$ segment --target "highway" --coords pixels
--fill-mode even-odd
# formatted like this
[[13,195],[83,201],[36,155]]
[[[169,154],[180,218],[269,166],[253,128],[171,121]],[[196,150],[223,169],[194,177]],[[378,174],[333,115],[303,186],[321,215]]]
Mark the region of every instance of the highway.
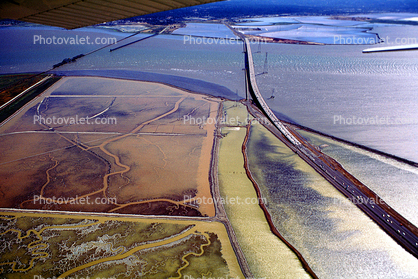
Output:
[[366,186],[356,179],[339,165],[336,161],[322,153],[309,143],[288,125],[278,119],[268,106],[261,94],[256,83],[253,59],[249,40],[242,34],[234,30],[230,26],[226,24],[234,33],[242,39],[244,43],[245,65],[247,84],[247,89],[259,111],[247,101],[247,106],[252,114],[256,117],[268,119],[272,125],[267,125],[267,128],[272,132],[328,181],[338,190],[380,226],[383,230],[405,249],[418,259],[418,228],[413,225],[388,205],[379,197]]

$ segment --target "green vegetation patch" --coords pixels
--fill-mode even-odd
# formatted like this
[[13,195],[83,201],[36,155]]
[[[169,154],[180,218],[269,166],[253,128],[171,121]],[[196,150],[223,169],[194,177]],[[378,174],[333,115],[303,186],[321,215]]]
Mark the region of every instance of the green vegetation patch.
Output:
[[2,227],[0,234],[0,278],[33,278],[37,275],[45,278],[74,276],[95,278],[99,277],[112,278],[181,278],[185,275],[192,275],[196,277],[211,274],[217,277],[227,277],[229,273],[228,265],[222,254],[222,245],[215,231],[203,232],[203,225],[190,222],[173,223],[165,221],[137,220],[128,221],[101,217],[88,219],[51,217],[47,216],[28,216],[8,214],[0,216],[0,223]]
[[[0,76],[0,80],[3,80],[2,85],[2,89],[0,89],[0,105],[2,105],[9,101],[30,87],[38,82],[46,76],[39,75],[31,78],[20,77],[4,76]],[[2,122],[22,107],[44,91],[60,79],[59,77],[52,77],[44,82],[28,91],[24,94],[0,110],[0,122]],[[19,77],[20,80],[16,81]]]

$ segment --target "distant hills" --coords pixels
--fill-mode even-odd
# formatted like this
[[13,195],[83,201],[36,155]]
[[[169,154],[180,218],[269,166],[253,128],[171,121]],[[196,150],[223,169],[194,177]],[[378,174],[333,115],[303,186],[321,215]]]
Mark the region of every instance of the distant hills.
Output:
[[133,18],[136,20],[145,21],[154,24],[170,24],[192,18],[220,19],[225,18],[274,15],[283,15],[287,14],[296,15],[334,15],[364,13],[401,12],[418,13],[418,0],[406,0],[402,1],[396,0],[386,0],[382,1],[372,0],[353,0],[349,1],[331,0],[300,0],[296,1],[292,0],[230,0],[185,8],[147,15]]

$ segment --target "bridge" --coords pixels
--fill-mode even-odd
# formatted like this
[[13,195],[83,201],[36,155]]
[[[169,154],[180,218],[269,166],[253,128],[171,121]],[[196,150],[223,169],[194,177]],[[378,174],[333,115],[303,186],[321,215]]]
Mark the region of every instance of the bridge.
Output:
[[[249,40],[241,33],[236,31],[232,27],[225,23],[235,34],[240,37],[244,44],[246,80],[247,84],[247,89],[257,107],[263,113],[259,117],[266,117],[273,125],[275,129],[269,128],[269,130],[285,143],[289,147],[320,174],[338,190],[366,214],[400,245],[418,259],[418,228],[411,223],[387,204],[376,194],[349,173],[336,161],[319,151],[302,137],[288,125],[279,120],[269,107],[265,101],[257,86],[251,48]],[[257,115],[257,111],[253,110],[248,106],[253,114]]]

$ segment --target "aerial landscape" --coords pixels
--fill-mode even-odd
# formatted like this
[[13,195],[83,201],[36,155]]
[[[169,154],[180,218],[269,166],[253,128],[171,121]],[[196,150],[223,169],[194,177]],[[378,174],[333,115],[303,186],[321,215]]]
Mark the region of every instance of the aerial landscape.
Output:
[[[352,2],[303,0],[299,4],[286,0],[179,1],[180,7],[172,1],[123,1],[119,4],[100,0],[46,8],[37,0],[15,9],[2,3],[0,27],[0,278],[175,278],[194,279],[259,278],[418,278],[418,97],[418,36],[418,4],[413,0],[384,2],[356,0]],[[141,4],[161,10],[134,14]],[[36,1],[38,12],[25,16],[15,16],[34,7]],[[92,7],[103,13],[89,17]],[[75,10],[79,19],[69,20]]]

